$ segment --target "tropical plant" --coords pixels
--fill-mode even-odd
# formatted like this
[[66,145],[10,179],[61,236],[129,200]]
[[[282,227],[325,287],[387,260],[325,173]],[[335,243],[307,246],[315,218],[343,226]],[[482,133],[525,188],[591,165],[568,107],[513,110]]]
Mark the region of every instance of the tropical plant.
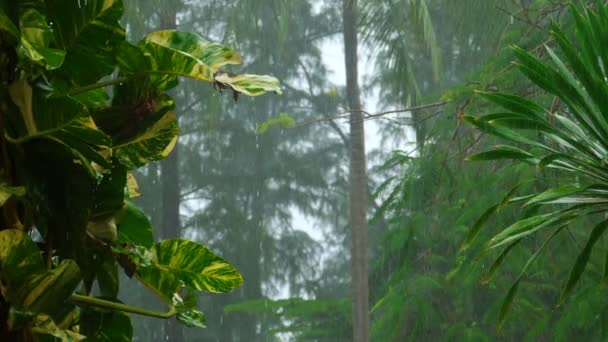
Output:
[[[179,76],[210,82],[215,87],[250,96],[281,92],[278,81],[271,76],[237,75],[220,71],[222,66],[240,63],[240,58],[233,50],[192,33],[171,30],[151,33],[135,45],[125,41],[125,31],[118,23],[123,11],[122,0],[98,0],[76,1],[38,0],[0,3],[0,61],[2,65],[0,99],[0,206],[0,274],[2,295],[0,299],[0,335],[2,340],[77,340],[122,341],[131,339],[132,331],[128,313],[164,318],[176,317],[184,325],[203,327],[206,319],[197,308],[196,292],[216,293],[227,292],[241,285],[243,279],[235,268],[202,245],[187,240],[175,239],[154,243],[151,226],[145,214],[129,200],[139,195],[133,170],[166,157],[177,143],[179,133],[173,100],[166,92],[177,85]],[[119,265],[130,277],[134,277],[169,307],[166,313],[122,304],[117,298]]]
[[[585,218],[595,218],[596,214],[606,214],[608,201],[608,170],[605,157],[608,150],[608,51],[603,47],[608,35],[608,8],[598,1],[596,6],[582,8],[572,5],[570,9],[574,20],[575,35],[570,37],[556,24],[551,24],[551,39],[545,46],[547,61],[518,47],[513,48],[517,59],[516,66],[531,82],[554,97],[550,108],[546,108],[521,96],[492,92],[478,92],[482,97],[502,107],[504,111],[477,117],[467,116],[463,118],[484,132],[514,143],[514,145],[500,145],[491,150],[471,156],[469,160],[486,160],[511,159],[536,166],[540,169],[556,170],[561,176],[561,184],[540,192],[517,196],[517,187],[511,191],[496,205],[490,208],[474,225],[463,245],[463,250],[468,248],[494,213],[510,204],[521,204],[526,213],[524,217],[496,234],[486,243],[484,251],[505,247],[491,267],[487,280],[491,279],[511,251],[526,238],[540,235],[543,231],[552,230],[526,263],[508,292],[500,310],[499,325],[503,322],[512,305],[519,286],[528,268],[543,250],[560,234],[568,233],[572,236],[571,226],[577,233],[586,235],[587,241],[580,249],[568,278],[561,291],[559,303],[564,303],[581,278],[596,244],[600,239],[608,226],[606,216],[600,216],[599,221],[589,233],[581,224],[573,226],[572,222]],[[559,46],[559,53],[548,45]]]

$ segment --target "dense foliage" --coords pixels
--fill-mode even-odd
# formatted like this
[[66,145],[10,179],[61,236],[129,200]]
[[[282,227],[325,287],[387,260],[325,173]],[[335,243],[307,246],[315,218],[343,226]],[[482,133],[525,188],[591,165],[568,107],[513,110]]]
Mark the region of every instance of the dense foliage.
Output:
[[[497,136],[517,145],[503,146],[471,156],[470,160],[512,159],[535,165],[538,169],[549,168],[568,173],[573,176],[562,176],[560,183],[544,191],[518,196],[517,187],[510,191],[500,203],[489,209],[474,226],[464,244],[463,248],[467,248],[479,233],[483,224],[496,211],[509,204],[521,203],[526,212],[524,218],[505,228],[491,238],[487,245],[488,250],[503,246],[504,250],[492,266],[492,273],[503,262],[511,250],[529,236],[547,230],[553,230],[527,262],[509,291],[500,313],[501,322],[512,305],[515,295],[526,270],[555,236],[572,228],[584,235],[586,224],[581,225],[580,220],[588,216],[606,213],[607,193],[608,189],[605,158],[608,147],[606,136],[608,132],[608,88],[606,75],[608,56],[601,43],[608,37],[608,10],[605,5],[599,4],[594,8],[580,9],[573,5],[570,10],[575,22],[575,35],[569,36],[555,23],[551,25],[551,35],[562,55],[546,45],[547,62],[520,48],[515,48],[518,69],[536,85],[554,97],[551,106],[547,108],[520,96],[491,92],[479,92],[483,97],[502,107],[502,111],[477,118],[466,116],[466,120],[479,127],[481,131]],[[567,281],[561,291],[559,300],[562,304],[574,289],[587,265],[595,246],[600,240],[608,224],[605,217],[589,231],[586,243],[582,245]]]
[[[168,239],[155,244],[149,219],[130,199],[140,196],[133,170],[166,157],[176,145],[179,133],[174,101],[168,94],[182,76],[209,83],[220,90],[232,91],[236,100],[239,94],[255,96],[270,92],[281,93],[278,82],[274,77],[222,72],[220,67],[241,62],[240,58],[233,50],[192,33],[170,30],[152,32],[135,45],[125,41],[125,31],[118,21],[124,12],[121,0],[59,1],[2,1],[0,9],[0,59],[2,66],[0,101],[0,130],[1,168],[0,197],[3,215],[0,220],[0,273],[2,296],[0,300],[0,339],[14,341],[36,339],[123,341],[132,339],[132,328],[127,312],[165,319],[174,317],[187,326],[205,326],[205,316],[197,308],[196,292],[218,293],[227,292],[241,285],[243,279],[234,267],[201,244],[181,239]],[[149,289],[169,310],[160,312],[123,304],[117,298],[119,291],[119,268]]]
[[[122,1],[72,1],[73,11],[57,11],[59,1],[41,0],[2,5],[2,131],[2,205],[0,245],[30,256],[19,269],[9,266],[16,255],[0,252],[3,297],[1,319],[22,331],[93,336],[93,340],[124,340],[130,338],[141,340],[269,341],[273,340],[352,341],[348,199],[348,98],[339,78],[341,67],[341,1],[305,0],[132,0]],[[608,299],[604,282],[608,245],[604,235],[606,122],[606,10],[599,0],[582,1],[587,7],[570,7],[571,0],[360,0],[362,95],[369,150],[371,337],[375,341],[605,340],[608,335]],[[246,281],[235,291],[211,297],[204,291],[183,291],[173,298],[175,280],[194,290],[210,290],[195,272],[174,274],[166,267],[181,256],[208,252],[199,241],[238,268]],[[221,96],[218,91],[257,94],[256,89],[238,87],[237,78],[216,68],[241,73],[236,56],[226,45],[244,53],[249,68],[281,78],[286,96],[245,97]],[[182,225],[165,226],[166,188],[173,186],[169,163],[177,169],[177,209]],[[203,323],[195,303],[206,312],[207,328],[178,331],[146,315],[165,317],[173,314],[193,325]],[[279,91],[275,79],[253,77],[267,91]],[[11,292],[10,276],[25,285],[22,292]],[[19,297],[46,288],[52,297]],[[163,159],[171,148],[180,159]],[[171,281],[160,284],[150,281],[160,276]],[[182,129],[179,141],[175,140],[177,121]],[[153,288],[171,285],[165,294]],[[379,113],[418,106],[416,110]],[[173,72],[185,77],[178,84]]]

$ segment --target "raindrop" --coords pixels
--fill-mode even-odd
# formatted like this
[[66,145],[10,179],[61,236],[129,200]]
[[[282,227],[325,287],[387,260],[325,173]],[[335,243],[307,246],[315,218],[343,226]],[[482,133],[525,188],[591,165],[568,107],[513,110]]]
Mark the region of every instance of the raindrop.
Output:
[[81,1],[82,0],[78,0],[78,8],[82,8]]

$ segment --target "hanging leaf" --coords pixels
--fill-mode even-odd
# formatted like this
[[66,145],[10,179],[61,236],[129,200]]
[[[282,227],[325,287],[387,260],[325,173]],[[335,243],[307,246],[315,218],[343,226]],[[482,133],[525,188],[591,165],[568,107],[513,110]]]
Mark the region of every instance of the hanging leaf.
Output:
[[221,72],[215,75],[215,81],[223,85],[228,86],[238,93],[241,93],[248,96],[257,96],[262,95],[268,92],[273,92],[277,94],[282,94],[279,81],[275,78],[271,76],[261,75],[238,74],[225,73]]
[[119,53],[118,60],[123,74],[132,75],[150,74],[155,87],[165,90],[172,88],[177,84],[177,76],[188,77],[204,81],[214,82],[222,88],[229,87],[236,92],[249,96],[258,96],[270,92],[281,94],[279,81],[274,77],[262,75],[235,74],[220,72],[218,68],[230,64],[240,64],[240,58],[234,51],[219,44],[210,42],[195,34],[170,30],[152,32],[136,47],[130,44],[123,44]]

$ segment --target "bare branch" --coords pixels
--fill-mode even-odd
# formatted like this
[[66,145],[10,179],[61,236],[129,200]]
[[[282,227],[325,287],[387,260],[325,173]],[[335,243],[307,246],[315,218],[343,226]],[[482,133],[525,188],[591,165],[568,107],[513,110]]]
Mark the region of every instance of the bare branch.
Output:
[[[377,113],[370,113],[364,110],[351,110],[338,113],[333,116],[325,116],[321,118],[315,119],[297,124],[295,127],[299,127],[313,124],[321,122],[325,122],[329,120],[348,119],[351,113],[364,113],[364,120],[367,120],[382,117],[391,114],[411,112],[426,109],[432,108],[439,107],[446,105],[450,101],[442,101],[434,103],[395,110],[386,111]],[[419,121],[424,121],[438,114],[434,114],[430,116],[422,119]]]

